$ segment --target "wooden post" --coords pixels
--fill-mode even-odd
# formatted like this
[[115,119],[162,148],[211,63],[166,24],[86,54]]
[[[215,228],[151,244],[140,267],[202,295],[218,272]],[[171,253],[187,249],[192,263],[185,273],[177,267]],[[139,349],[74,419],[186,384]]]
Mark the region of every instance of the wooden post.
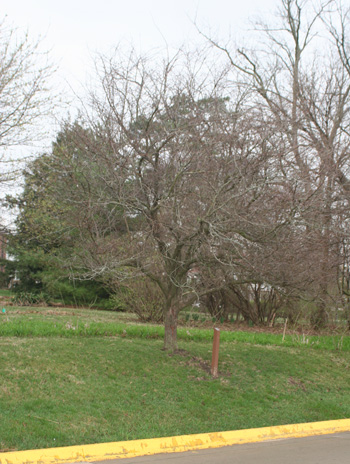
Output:
[[219,349],[220,333],[220,329],[218,328],[214,328],[213,349],[212,356],[211,373],[213,377],[217,377],[218,375],[218,369]]
[[285,337],[286,333],[286,329],[288,320],[288,316],[285,321],[283,333],[282,342],[284,342]]

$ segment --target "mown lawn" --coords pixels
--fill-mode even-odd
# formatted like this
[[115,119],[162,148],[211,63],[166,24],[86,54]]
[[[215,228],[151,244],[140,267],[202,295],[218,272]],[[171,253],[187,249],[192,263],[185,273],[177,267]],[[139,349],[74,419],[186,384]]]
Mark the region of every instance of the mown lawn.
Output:
[[[99,312],[94,316],[107,319],[97,320],[75,314],[69,318],[66,313],[60,321],[58,315],[42,312],[32,314],[18,311],[14,307],[0,321],[1,376],[0,381],[0,450],[28,449],[226,430],[350,417],[350,352],[334,341],[316,349],[318,345],[304,342],[298,346],[286,346],[272,336],[265,336],[260,343],[251,335],[221,342],[219,367],[220,378],[213,380],[208,372],[211,356],[211,341],[208,333],[201,337],[186,334],[180,341],[180,353],[172,356],[161,350],[162,344],[160,328],[156,327],[122,325],[119,334],[113,334],[111,327],[118,324],[110,319],[114,314]],[[37,329],[33,335],[19,330],[17,334],[5,335],[10,326],[17,330],[21,324],[29,330]],[[85,324],[96,328],[90,334]],[[55,326],[61,328],[57,332],[51,331]],[[106,329],[102,335],[97,327]]]

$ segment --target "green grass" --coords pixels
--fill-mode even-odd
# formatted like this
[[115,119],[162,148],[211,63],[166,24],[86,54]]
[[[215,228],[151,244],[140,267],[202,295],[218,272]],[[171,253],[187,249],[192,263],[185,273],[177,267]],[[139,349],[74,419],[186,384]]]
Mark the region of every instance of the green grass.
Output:
[[280,347],[253,346],[245,343],[222,343],[220,353],[220,379],[213,380],[202,365],[210,360],[210,345],[203,342],[181,342],[181,348],[187,350],[185,354],[170,356],[161,350],[162,341],[136,339],[99,337],[67,339],[55,338],[0,338],[2,373],[0,383],[0,449],[25,449],[196,433],[350,417],[350,353],[336,353]]
[[7,312],[0,316],[1,375],[0,380],[0,450],[29,449],[176,435],[335,419],[350,417],[350,353],[347,336],[341,341],[335,337],[288,338],[282,344],[282,335],[235,332],[222,332],[219,364],[220,378],[212,379],[208,372],[211,358],[212,331],[186,328],[179,329],[180,354],[170,355],[161,350],[163,331],[162,327],[122,323],[119,314],[100,311],[72,310],[57,311],[49,308],[8,308]]
[[13,296],[13,292],[10,290],[4,289],[0,289],[0,296]]
[[[0,313],[0,336],[33,337],[52,337],[56,336],[65,337],[79,337],[112,336],[120,335],[132,338],[163,339],[165,330],[162,326],[141,324],[136,321],[126,322],[125,320],[132,319],[133,315],[114,312],[83,309],[70,309],[15,307],[8,307],[5,314]],[[288,334],[283,338],[282,334],[275,334],[260,332],[253,332],[235,331],[232,325],[233,331],[221,331],[221,341],[252,343],[250,344],[309,348],[314,349],[342,351],[350,351],[350,338],[348,333],[333,335],[312,335]],[[212,341],[213,329],[203,329],[187,327],[179,327],[178,333],[179,340],[190,341]]]

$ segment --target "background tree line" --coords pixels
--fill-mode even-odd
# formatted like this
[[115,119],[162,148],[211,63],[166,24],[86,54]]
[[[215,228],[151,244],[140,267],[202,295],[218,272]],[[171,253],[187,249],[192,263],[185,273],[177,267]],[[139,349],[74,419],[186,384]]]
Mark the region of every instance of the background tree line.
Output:
[[49,153],[44,153],[26,167],[25,188],[19,198],[8,198],[8,205],[18,208],[17,230],[11,242],[17,266],[28,266],[20,279],[31,276],[30,288],[38,285],[53,292],[71,277],[77,286],[114,295],[114,307],[143,308],[142,317],[163,319],[165,326],[165,349],[176,349],[176,329],[179,311],[198,302],[214,316],[226,318],[232,313],[256,324],[273,324],[279,313],[296,320],[302,301],[313,302],[309,321],[316,327],[324,327],[334,308],[341,308],[350,323],[349,286],[349,149],[350,69],[349,14],[332,0],[314,9],[310,1],[281,0],[278,21],[272,25],[257,24],[258,47],[234,50],[210,37],[205,48],[193,51],[180,50],[172,55],[147,57],[117,49],[112,56],[100,56],[96,61],[96,84],[84,101],[80,117],[76,121],[64,123]]

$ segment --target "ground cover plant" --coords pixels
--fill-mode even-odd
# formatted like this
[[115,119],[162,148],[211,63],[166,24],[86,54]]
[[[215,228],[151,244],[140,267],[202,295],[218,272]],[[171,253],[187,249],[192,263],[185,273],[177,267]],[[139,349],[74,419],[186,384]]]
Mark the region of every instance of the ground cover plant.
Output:
[[[0,324],[1,375],[0,386],[0,450],[26,449],[196,433],[350,417],[350,351],[345,336],[341,345],[332,338],[319,337],[319,344],[294,340],[294,346],[287,345],[280,334],[271,334],[240,332],[221,332],[219,379],[213,379],[210,375],[211,343],[210,330],[180,328],[179,352],[172,355],[161,350],[163,328],[119,321],[116,314],[102,311],[65,310],[57,314],[50,308],[35,308],[36,313],[24,308],[11,308],[1,315]],[[28,331],[5,333],[4,327],[27,327]],[[91,332],[80,330],[86,324],[95,329]],[[51,332],[55,327],[60,329],[55,333]],[[119,328],[113,333],[112,326]]]

